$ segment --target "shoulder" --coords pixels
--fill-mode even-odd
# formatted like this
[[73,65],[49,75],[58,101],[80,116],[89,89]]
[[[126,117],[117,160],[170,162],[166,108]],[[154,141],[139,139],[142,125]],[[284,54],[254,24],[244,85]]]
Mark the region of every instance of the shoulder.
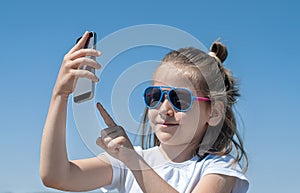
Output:
[[209,154],[203,159],[199,162],[202,162],[202,172],[201,170],[202,177],[208,174],[217,174],[221,175],[234,177],[236,178],[234,187],[232,192],[246,192],[249,186],[249,184],[248,180],[245,175],[245,174],[239,164],[234,162],[234,157],[230,155],[227,155],[221,156]]
[[233,156],[229,155],[225,155],[221,156],[209,154],[204,158],[200,161],[204,163],[203,164],[204,174],[213,170],[217,170],[221,172],[224,171],[225,173],[225,171],[229,172],[230,171],[234,171],[238,173],[243,173],[243,172],[239,164],[234,162],[234,160]]

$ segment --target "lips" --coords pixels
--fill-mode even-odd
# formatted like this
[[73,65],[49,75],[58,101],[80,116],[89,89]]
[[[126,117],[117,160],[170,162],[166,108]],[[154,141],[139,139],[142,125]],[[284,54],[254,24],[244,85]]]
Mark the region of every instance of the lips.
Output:
[[180,125],[177,123],[163,122],[165,123],[161,123],[164,125]]
[[178,126],[179,124],[178,123],[168,122],[161,122],[163,123],[158,123],[163,127],[167,127]]

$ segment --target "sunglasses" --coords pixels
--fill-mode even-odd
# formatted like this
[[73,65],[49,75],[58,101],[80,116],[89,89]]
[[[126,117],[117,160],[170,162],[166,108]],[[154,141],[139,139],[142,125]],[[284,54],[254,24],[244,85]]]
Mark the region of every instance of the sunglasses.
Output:
[[[193,96],[192,91],[189,90],[185,88],[177,88],[166,86],[148,86],[144,91],[144,101],[147,107],[151,109],[156,108],[159,104],[163,102],[165,98],[165,93],[167,96],[169,101],[174,109],[180,112],[185,112],[189,110],[192,106],[192,104],[194,100],[201,101],[210,101],[210,99],[205,97],[201,97]],[[162,90],[164,89],[169,89],[167,90]]]

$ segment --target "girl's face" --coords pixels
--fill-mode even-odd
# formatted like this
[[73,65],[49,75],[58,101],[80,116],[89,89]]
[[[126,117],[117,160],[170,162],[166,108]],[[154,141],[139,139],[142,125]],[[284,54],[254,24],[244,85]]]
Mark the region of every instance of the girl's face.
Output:
[[[148,114],[150,124],[161,144],[172,145],[189,145],[193,144],[195,145],[199,144],[205,132],[210,113],[209,106],[207,102],[199,101],[194,101],[190,110],[186,112],[180,112],[175,110],[172,106],[168,100],[166,96],[164,96],[165,98],[163,102],[153,109],[149,109]],[[199,90],[197,95],[194,87],[190,81],[178,70],[178,68],[171,64],[164,64],[159,66],[153,77],[154,80],[153,85],[156,86],[167,86],[185,88],[191,90],[194,96],[199,96]]]

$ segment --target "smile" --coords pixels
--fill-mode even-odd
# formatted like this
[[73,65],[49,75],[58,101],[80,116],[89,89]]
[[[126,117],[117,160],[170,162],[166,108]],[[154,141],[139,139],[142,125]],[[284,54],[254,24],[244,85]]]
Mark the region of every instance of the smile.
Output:
[[176,123],[165,122],[163,123],[159,123],[159,125],[161,125],[163,127],[170,127],[177,126],[180,124]]

